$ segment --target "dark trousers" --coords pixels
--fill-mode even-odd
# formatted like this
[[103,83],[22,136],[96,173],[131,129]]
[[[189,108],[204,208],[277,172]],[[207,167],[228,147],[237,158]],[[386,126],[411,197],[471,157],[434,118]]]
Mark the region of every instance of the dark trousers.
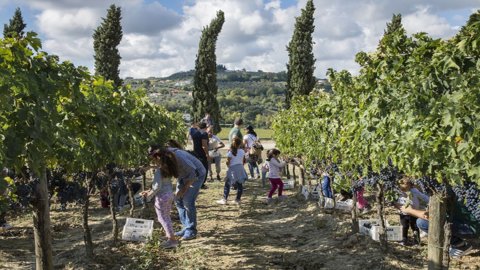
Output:
[[202,186],[206,184],[205,183],[207,179],[209,170],[209,166],[208,161],[206,157],[205,158],[201,157],[203,158],[198,158],[201,162],[204,167],[205,167],[206,171],[205,178],[203,179]]
[[417,219],[418,218],[413,216],[400,214],[400,222],[402,226],[403,239],[407,239],[408,237],[408,231],[410,227],[412,231],[417,233],[418,235],[419,233],[419,229],[416,224]]
[[[226,177],[224,188],[224,199],[227,200],[230,192],[231,184],[229,179],[227,178]],[[242,184],[237,182],[236,184],[237,190],[236,200],[239,201],[241,200],[241,197],[243,193],[243,186]]]

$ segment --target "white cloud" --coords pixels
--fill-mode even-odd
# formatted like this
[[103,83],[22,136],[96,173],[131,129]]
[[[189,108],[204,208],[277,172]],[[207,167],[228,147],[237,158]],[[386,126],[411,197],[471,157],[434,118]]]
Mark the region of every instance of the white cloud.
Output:
[[[304,7],[306,0],[298,0],[296,4],[286,8],[282,4],[283,0],[185,0],[181,14],[166,8],[159,1],[143,0],[113,0],[109,2],[94,0],[18,0],[24,5],[32,9],[36,19],[34,28],[39,29],[44,39],[44,47],[49,53],[58,54],[64,59],[93,68],[93,48],[92,33],[106,14],[106,10],[111,2],[122,7],[124,37],[119,48],[122,58],[121,75],[134,77],[167,76],[174,72],[193,69],[201,31],[215,16],[218,10],[225,11],[225,22],[217,44],[217,62],[225,65],[232,70],[244,68],[253,70],[276,71],[284,70],[288,59],[286,47],[291,38],[296,16],[300,16],[300,9]],[[369,1],[347,0],[338,1],[324,0],[315,0],[316,10],[315,16],[314,53],[317,60],[316,67],[316,76],[324,77],[327,68],[346,69],[355,72],[359,69],[353,59],[357,52],[374,50],[392,14],[402,13],[405,27],[410,34],[421,31],[427,32],[434,37],[450,37],[467,18],[469,10],[477,10],[480,6],[479,0],[421,0],[421,7],[418,0],[393,1],[389,0],[373,0]],[[6,0],[0,0],[1,5]]]

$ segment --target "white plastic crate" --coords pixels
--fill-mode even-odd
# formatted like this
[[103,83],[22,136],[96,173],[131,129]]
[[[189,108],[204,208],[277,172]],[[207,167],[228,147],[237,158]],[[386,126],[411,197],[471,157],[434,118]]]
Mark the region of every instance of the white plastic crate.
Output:
[[335,207],[337,209],[345,211],[351,211],[353,206],[353,200],[349,199],[348,200],[342,201],[337,201]]
[[289,190],[294,188],[295,184],[295,180],[291,179],[288,179],[284,181],[284,185],[283,189],[285,190]]
[[131,218],[127,218],[126,223],[123,229],[122,236],[122,240],[133,241],[138,241],[145,242],[149,238],[151,238],[153,230],[153,225],[154,221],[152,220],[139,219]]
[[[362,234],[370,236],[373,240],[378,241],[379,241],[380,223],[381,222],[377,219],[371,219],[367,220],[359,220],[359,232]],[[392,241],[401,241],[402,239],[402,226],[390,226],[386,220],[385,223],[387,236],[387,240]],[[371,227],[372,228],[368,228],[363,225],[370,223]]]
[[318,200],[320,198],[320,194],[319,194],[321,191],[321,189],[319,185],[314,185],[312,189],[311,194],[312,199],[314,199]]

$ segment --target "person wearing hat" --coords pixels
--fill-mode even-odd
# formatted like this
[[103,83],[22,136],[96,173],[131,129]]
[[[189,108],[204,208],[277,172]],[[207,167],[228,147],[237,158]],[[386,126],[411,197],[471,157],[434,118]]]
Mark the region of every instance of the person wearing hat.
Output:
[[255,168],[256,170],[256,174],[258,178],[260,178],[260,174],[259,169],[257,163],[259,157],[255,154],[255,151],[252,151],[255,143],[259,141],[256,133],[251,125],[249,125],[245,128],[246,134],[243,138],[243,141],[245,152],[247,156],[247,162],[249,170],[251,176],[251,180],[255,178]]
[[243,120],[240,118],[236,118],[234,122],[234,126],[231,130],[229,134],[229,143],[232,144],[234,138],[237,137],[241,139],[243,138],[243,136],[241,132],[241,128],[243,125]]

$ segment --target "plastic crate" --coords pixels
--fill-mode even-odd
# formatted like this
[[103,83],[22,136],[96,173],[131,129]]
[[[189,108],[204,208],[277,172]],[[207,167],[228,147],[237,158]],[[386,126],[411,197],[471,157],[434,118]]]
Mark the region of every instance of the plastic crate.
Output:
[[126,223],[123,229],[122,236],[122,240],[131,241],[137,241],[144,242],[151,238],[153,230],[153,225],[154,221],[152,220],[139,219],[131,218],[127,218]]
[[351,211],[353,207],[353,200],[349,199],[348,200],[342,201],[337,201],[335,207],[337,209],[345,211]]
[[283,189],[286,190],[294,189],[295,185],[295,180],[291,179],[288,179],[284,181],[284,185]]
[[[378,241],[379,241],[380,223],[381,222],[377,219],[371,219],[367,220],[359,220],[359,232],[362,234],[370,236],[373,240]],[[386,220],[385,223],[387,236],[387,240],[390,241],[401,241],[402,239],[402,226],[390,226]],[[369,224],[370,224],[370,228],[369,228],[364,225]]]

